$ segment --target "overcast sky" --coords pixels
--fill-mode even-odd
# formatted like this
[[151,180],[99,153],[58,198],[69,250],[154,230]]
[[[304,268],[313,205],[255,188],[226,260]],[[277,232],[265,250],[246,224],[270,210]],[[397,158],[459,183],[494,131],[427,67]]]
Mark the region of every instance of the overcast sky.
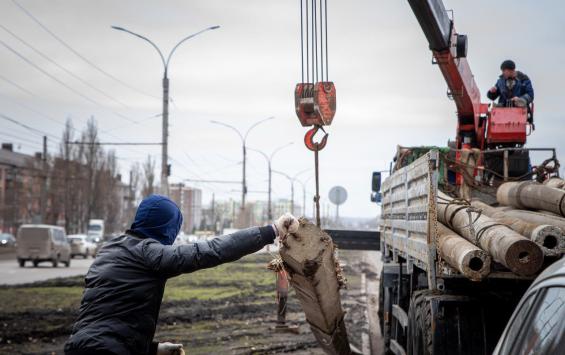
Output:
[[[17,0],[20,4],[66,43],[92,63],[126,83],[127,87],[104,75],[55,40],[10,0],[0,0],[0,40],[59,81],[49,77],[0,44],[0,113],[58,137],[68,116],[81,129],[92,114],[100,125],[102,141],[157,142],[161,137],[160,117],[149,118],[161,112],[162,64],[153,48],[135,37],[109,28],[116,24],[149,37],[167,53],[180,38],[212,25],[221,25],[221,29],[203,34],[180,47],[171,61],[170,151],[173,182],[188,178],[236,180],[241,178],[241,152],[239,139],[233,131],[209,123],[213,118],[244,129],[259,119],[275,115],[276,119],[257,127],[249,136],[248,145],[267,152],[290,141],[296,144],[278,153],[272,166],[291,175],[313,167],[313,155],[301,143],[306,129],[301,127],[294,112],[293,89],[300,80],[299,1],[273,0],[96,1],[76,0]],[[406,0],[329,0],[329,74],[337,89],[337,111],[326,149],[321,152],[322,201],[327,202],[327,191],[336,184],[346,187],[350,197],[340,211],[343,216],[375,217],[378,207],[369,202],[371,171],[387,169],[397,145],[443,145],[455,135],[455,105],[445,97],[446,87],[438,68],[432,65],[429,47]],[[537,129],[530,138],[528,146],[553,146],[565,152],[564,128],[565,70],[565,4],[561,1],[539,1],[445,0],[446,9],[454,9],[457,30],[469,36],[468,59],[483,96],[499,74],[500,61],[510,58],[534,81]],[[0,141],[17,142],[17,150],[28,153],[40,150],[41,137],[4,120],[0,120]],[[159,167],[159,147],[117,147],[122,174],[126,175],[132,162],[144,160],[147,154],[155,155]],[[249,152],[249,190],[266,191],[267,168],[263,157]],[[207,204],[214,189],[217,199],[238,198],[240,186],[200,184]],[[290,197],[289,183],[282,177],[274,176],[274,198]],[[7,29],[89,84],[77,80],[16,39]],[[263,193],[250,193],[249,199],[266,199]],[[58,148],[53,138],[48,147],[53,154]],[[313,174],[312,170],[299,175],[305,181]],[[311,179],[307,186],[310,192],[315,188]],[[303,199],[297,187],[297,201]],[[122,116],[142,123],[133,124]]]

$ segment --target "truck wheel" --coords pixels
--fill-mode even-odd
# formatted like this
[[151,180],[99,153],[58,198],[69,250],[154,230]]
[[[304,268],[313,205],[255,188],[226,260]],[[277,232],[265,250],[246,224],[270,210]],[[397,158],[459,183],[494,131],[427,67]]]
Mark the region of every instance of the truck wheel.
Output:
[[70,256],[67,262],[63,262],[63,263],[65,266],[66,267],[70,267],[71,261],[71,259]]
[[18,259],[19,267],[25,267],[25,261],[26,263],[25,259]]
[[58,266],[59,258],[59,256],[56,257],[56,258],[52,260],[52,265],[54,268]]
[[[394,293],[393,287],[387,287],[382,291],[384,292],[383,311],[383,333],[384,351],[385,355],[389,355],[393,353],[390,347],[390,342],[393,337],[392,326],[392,306],[394,303]],[[385,322],[385,314],[387,319]]]
[[39,263],[37,260],[34,260],[33,263],[33,267],[37,267]]
[[87,248],[84,255],[83,254],[84,259],[87,259],[89,257],[90,253],[90,252]]
[[384,270],[381,270],[381,272],[379,282],[378,304],[378,308],[377,313],[379,320],[380,329],[381,335],[384,335],[384,283],[383,285],[384,277]]
[[429,355],[433,354],[432,332],[432,318],[430,302],[426,300],[426,296],[434,294],[434,292],[430,290],[413,291],[410,301],[408,316],[408,334],[407,340],[408,346],[407,353],[415,355]]

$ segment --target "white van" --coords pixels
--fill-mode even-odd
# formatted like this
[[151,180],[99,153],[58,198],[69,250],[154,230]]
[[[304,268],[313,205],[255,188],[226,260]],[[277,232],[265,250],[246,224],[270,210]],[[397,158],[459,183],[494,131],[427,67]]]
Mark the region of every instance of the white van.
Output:
[[17,259],[20,266],[24,268],[26,261],[32,261],[34,268],[41,262],[48,261],[52,263],[53,267],[57,267],[59,262],[62,262],[66,267],[70,267],[71,251],[70,245],[66,237],[64,228],[57,226],[39,224],[35,225],[30,224],[28,225],[22,225],[18,230],[16,241],[16,249]]
[[88,224],[87,233],[88,237],[96,242],[99,242],[103,240],[104,232],[104,220],[102,219],[90,219]]

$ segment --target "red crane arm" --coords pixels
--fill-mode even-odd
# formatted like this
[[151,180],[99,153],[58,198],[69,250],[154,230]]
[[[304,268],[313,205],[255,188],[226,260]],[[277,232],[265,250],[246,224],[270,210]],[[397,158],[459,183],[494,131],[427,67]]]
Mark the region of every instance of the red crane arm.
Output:
[[434,62],[439,66],[449,89],[448,94],[454,99],[457,109],[458,120],[457,131],[457,144],[459,148],[463,144],[476,147],[482,147],[484,142],[484,126],[480,115],[487,113],[487,105],[480,103],[480,92],[475,81],[466,57],[467,47],[467,36],[456,33],[452,20],[449,17],[441,0],[408,0],[413,11],[428,41],[434,57]]

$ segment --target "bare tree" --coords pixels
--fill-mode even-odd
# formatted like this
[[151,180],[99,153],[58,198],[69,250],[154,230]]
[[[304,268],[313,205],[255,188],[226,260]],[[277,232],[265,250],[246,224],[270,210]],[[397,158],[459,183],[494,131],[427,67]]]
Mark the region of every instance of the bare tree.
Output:
[[155,179],[155,160],[148,154],[147,158],[142,167],[143,171],[143,180],[142,197],[146,197],[154,193]]

